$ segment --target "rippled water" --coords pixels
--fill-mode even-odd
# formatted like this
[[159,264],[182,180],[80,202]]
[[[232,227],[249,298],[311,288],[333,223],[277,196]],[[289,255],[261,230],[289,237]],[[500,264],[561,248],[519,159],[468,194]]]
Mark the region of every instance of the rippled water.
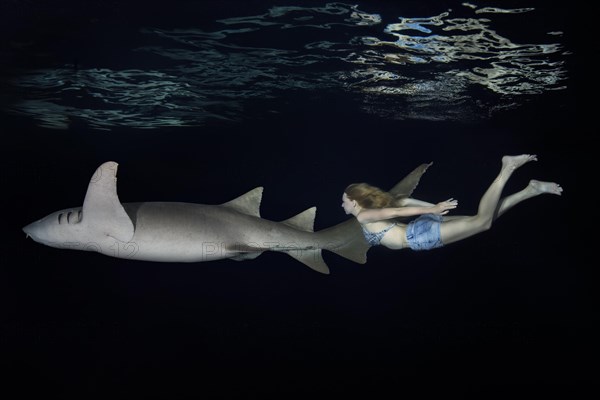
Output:
[[[286,6],[272,7],[257,15],[241,15],[216,21],[221,30],[203,30],[201,26],[185,26],[168,29],[149,26],[142,28],[139,42],[128,49],[127,58],[119,69],[66,65],[55,68],[43,68],[18,75],[13,84],[20,95],[10,107],[11,112],[34,118],[41,127],[65,129],[75,120],[100,130],[120,126],[146,129],[174,126],[200,126],[211,120],[238,121],[258,113],[278,112],[278,98],[295,93],[339,93],[355,100],[360,111],[395,119],[438,120],[469,120],[486,118],[548,92],[565,90],[568,76],[565,64],[569,52],[561,42],[562,32],[535,32],[534,37],[545,36],[544,43],[526,42],[498,33],[497,25],[514,23],[519,15],[537,13],[534,8],[508,9],[476,6],[468,3],[431,15],[390,15],[390,11],[362,10],[357,6],[343,3],[328,3],[318,7]],[[252,104],[261,101],[266,105],[259,110],[248,111]],[[145,63],[136,62],[142,56]]]

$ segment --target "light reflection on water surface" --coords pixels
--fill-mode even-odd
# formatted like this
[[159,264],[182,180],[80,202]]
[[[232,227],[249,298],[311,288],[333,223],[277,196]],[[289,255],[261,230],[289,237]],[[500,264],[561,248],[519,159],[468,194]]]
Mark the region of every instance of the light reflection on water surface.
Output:
[[[144,43],[130,50],[131,64],[137,67],[118,69],[81,67],[76,70],[69,66],[31,71],[18,77],[14,83],[25,94],[12,107],[12,112],[33,116],[41,127],[67,128],[72,121],[79,120],[98,130],[119,126],[147,129],[174,126],[201,126],[208,120],[238,121],[248,116],[248,106],[256,102],[264,102],[265,109],[276,113],[278,99],[296,93],[325,92],[356,99],[362,111],[386,118],[428,120],[468,120],[484,118],[503,110],[517,107],[532,98],[547,92],[564,90],[567,74],[564,65],[568,53],[557,40],[562,32],[545,32],[549,43],[518,43],[494,30],[494,18],[500,15],[536,13],[532,8],[511,9],[481,8],[464,2],[458,10],[448,10],[429,17],[392,16],[359,10],[356,6],[340,3],[331,3],[318,7],[274,7],[259,15],[237,17],[219,20],[224,29],[208,31],[196,28],[164,29],[149,27],[142,29]],[[133,60],[144,54],[144,69]]]

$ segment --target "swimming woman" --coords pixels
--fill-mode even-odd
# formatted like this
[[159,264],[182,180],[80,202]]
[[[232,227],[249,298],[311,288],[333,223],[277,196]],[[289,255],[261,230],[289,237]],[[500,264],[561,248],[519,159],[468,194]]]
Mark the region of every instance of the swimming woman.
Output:
[[[361,225],[366,240],[371,246],[382,245],[391,249],[400,249],[409,247],[413,250],[428,250],[455,242],[488,230],[495,219],[520,202],[544,193],[561,195],[562,187],[554,182],[531,180],[525,189],[504,198],[500,198],[503,189],[509,178],[515,170],[528,162],[538,160],[535,155],[524,154],[515,156],[503,156],[501,171],[484,194],[480,201],[477,214],[470,216],[445,216],[450,211],[458,206],[457,200],[451,199],[434,204],[407,197],[398,200],[391,194],[371,185],[364,183],[351,184],[346,188],[342,197],[342,206],[345,212],[354,216]],[[407,224],[396,220],[397,218],[419,216]]]

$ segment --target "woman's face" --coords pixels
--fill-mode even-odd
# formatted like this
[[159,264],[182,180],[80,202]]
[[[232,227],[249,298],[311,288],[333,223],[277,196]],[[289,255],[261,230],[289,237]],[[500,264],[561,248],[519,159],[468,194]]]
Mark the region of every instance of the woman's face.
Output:
[[355,208],[355,202],[348,198],[348,197],[345,192],[342,197],[342,203],[341,205],[344,210],[346,214],[351,214],[352,212]]

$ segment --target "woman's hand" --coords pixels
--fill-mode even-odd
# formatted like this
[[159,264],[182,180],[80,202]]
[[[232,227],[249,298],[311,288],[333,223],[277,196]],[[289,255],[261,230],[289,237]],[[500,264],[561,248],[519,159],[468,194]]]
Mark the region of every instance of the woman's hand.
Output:
[[451,209],[455,209],[458,205],[458,201],[452,198],[449,199],[438,203],[432,207],[434,209],[433,214],[443,215],[447,214]]

